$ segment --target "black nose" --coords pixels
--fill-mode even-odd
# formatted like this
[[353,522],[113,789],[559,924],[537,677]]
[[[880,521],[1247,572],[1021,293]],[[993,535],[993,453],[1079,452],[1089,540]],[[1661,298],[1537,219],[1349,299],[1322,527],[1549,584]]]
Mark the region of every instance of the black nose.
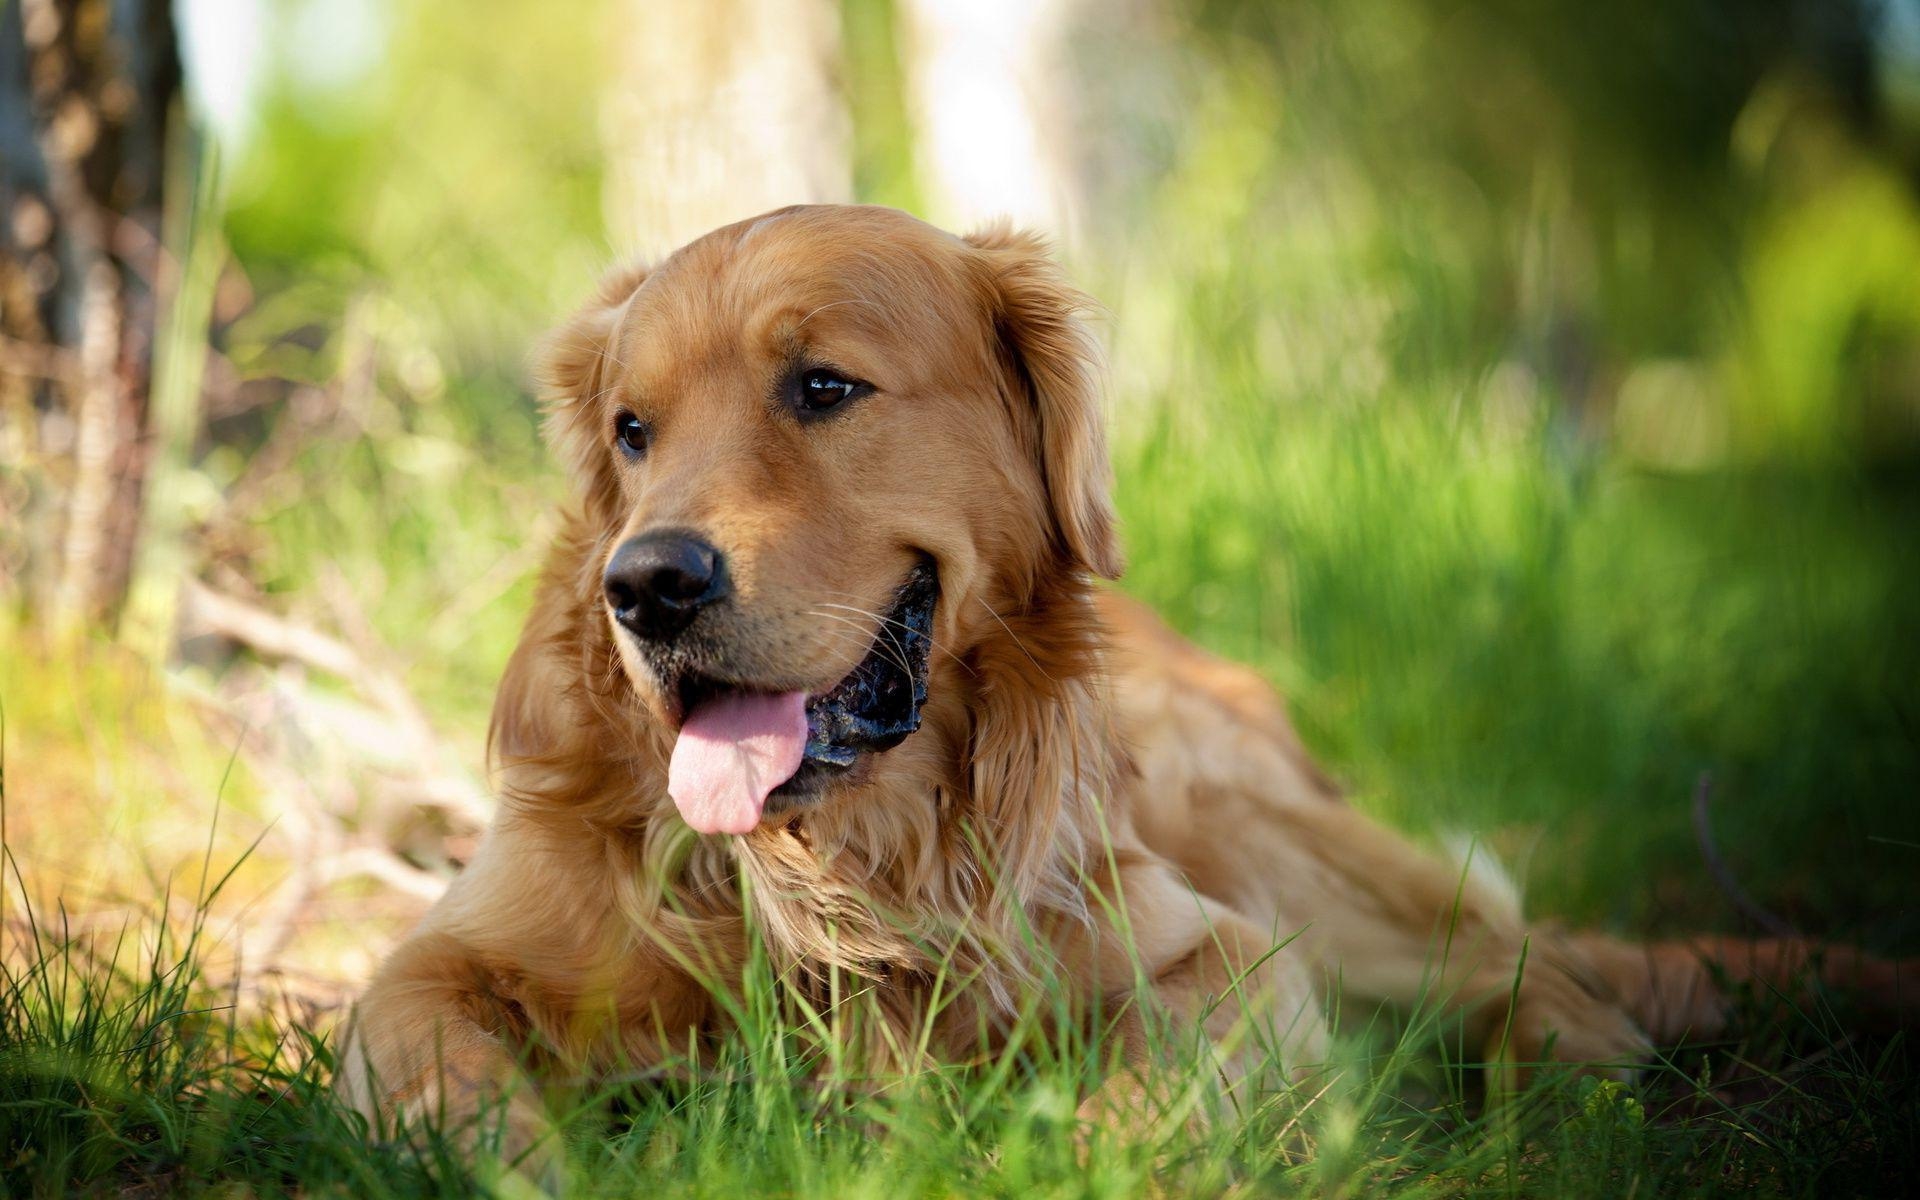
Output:
[[627,540],[615,551],[603,576],[605,595],[618,623],[639,637],[651,640],[669,639],[683,631],[701,609],[723,599],[731,592],[721,554],[710,544],[686,531],[656,531]]

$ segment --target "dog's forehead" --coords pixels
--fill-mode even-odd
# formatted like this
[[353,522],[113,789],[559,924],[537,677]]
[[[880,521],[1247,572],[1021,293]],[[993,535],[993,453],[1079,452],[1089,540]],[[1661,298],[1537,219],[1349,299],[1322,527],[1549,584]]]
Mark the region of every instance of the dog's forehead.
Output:
[[630,301],[630,324],[637,330],[667,335],[663,340],[684,346],[713,339],[761,341],[796,336],[803,328],[816,336],[839,330],[881,340],[935,335],[944,327],[971,325],[975,307],[968,268],[969,247],[960,239],[890,209],[802,208],[782,211],[722,229],[681,249],[656,268]]

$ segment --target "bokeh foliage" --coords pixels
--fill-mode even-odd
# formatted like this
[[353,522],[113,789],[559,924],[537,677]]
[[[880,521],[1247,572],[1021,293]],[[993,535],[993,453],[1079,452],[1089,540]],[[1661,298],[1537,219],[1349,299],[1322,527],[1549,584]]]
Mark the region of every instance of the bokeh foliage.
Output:
[[[1479,830],[1522,859],[1538,906],[1580,917],[1685,925],[1729,920],[1690,834],[1686,801],[1700,770],[1714,772],[1722,849],[1761,894],[1806,923],[1896,940],[1909,930],[1920,676],[1914,468],[1920,449],[1920,223],[1906,118],[1882,102],[1873,6],[1777,3],[1467,5],[1436,0],[1302,0],[1285,4],[1179,3],[1074,41],[1087,96],[1132,95],[1090,119],[1090,226],[1068,251],[1078,276],[1110,306],[1116,452],[1136,589],[1207,644],[1258,663],[1286,688],[1311,739],[1368,804],[1418,827]],[[305,480],[259,526],[253,569],[274,588],[299,597],[324,566],[360,583],[381,632],[413,655],[412,682],[451,720],[476,728],[526,594],[516,585],[561,486],[537,447],[523,364],[534,334],[584,291],[603,258],[595,134],[599,12],[418,1],[393,9],[390,56],[365,79],[327,96],[281,81],[231,179],[227,233],[262,302],[229,336],[235,360],[279,373],[365,371],[365,419],[305,452]],[[843,5],[858,185],[869,199],[912,203],[913,148],[900,85],[898,14],[882,0]],[[233,466],[264,430],[216,430]]]

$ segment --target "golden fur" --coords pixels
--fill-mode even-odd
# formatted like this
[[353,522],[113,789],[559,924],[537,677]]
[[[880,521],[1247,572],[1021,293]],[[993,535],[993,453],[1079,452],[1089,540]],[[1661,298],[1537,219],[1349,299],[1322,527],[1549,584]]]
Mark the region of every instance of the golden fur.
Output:
[[[1310,760],[1263,680],[1189,646],[1141,607],[1096,584],[1120,572],[1087,307],[1033,237],[999,229],[961,240],[884,208],[792,208],[713,232],[651,270],[623,269],[550,341],[542,360],[550,439],[580,486],[496,701],[491,741],[502,809],[476,858],[381,972],[359,1005],[341,1085],[364,1111],[469,1109],[526,1070],[567,1078],[694,1055],[724,1033],[756,926],[787,992],[831,1004],[837,979],[868,980],[875,1011],[858,1048],[870,1069],[912,1070],[919,1045],[940,1059],[979,1053],[981,1030],[1004,1029],[1037,979],[1062,982],[1088,1010],[1121,1011],[1141,978],[1160,1012],[1230,1041],[1245,1020],[1280,1031],[1289,1067],[1311,1068],[1325,1049],[1324,999],[1336,977],[1350,1003],[1436,999],[1456,1010],[1491,1058],[1632,1066],[1653,1042],[1718,1031],[1724,1018],[1715,970],[1787,982],[1808,964],[1812,947],[1788,942],[1642,946],[1528,926],[1507,889],[1423,852],[1350,808]],[[640,530],[695,528],[727,553],[736,587],[713,668],[734,679],[824,690],[864,655],[887,597],[918,554],[938,562],[941,592],[924,726],[813,805],[769,818],[747,836],[696,836],[668,801],[664,773],[677,722],[672,703],[610,619],[599,581],[613,548]],[[804,350],[872,382],[878,391],[836,420],[806,427],[768,398],[771,379]],[[1825,973],[1897,1005],[1892,965],[1838,950],[1819,960]],[[611,447],[615,411],[642,412],[655,431],[647,458],[628,464]],[[538,1128],[540,1107],[521,1088],[510,1114],[521,1134]],[[1147,1043],[1138,1018],[1114,1028],[1137,1067]]]

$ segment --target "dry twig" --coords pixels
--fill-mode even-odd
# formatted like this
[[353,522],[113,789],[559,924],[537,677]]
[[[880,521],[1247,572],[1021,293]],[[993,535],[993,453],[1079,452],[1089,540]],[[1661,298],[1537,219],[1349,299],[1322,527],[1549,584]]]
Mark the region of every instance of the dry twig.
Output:
[[1709,810],[1713,781],[1711,772],[1703,771],[1698,778],[1692,801],[1692,817],[1697,843],[1710,875],[1717,885],[1741,914],[1760,928],[1776,937],[1796,937],[1796,931],[1792,925],[1760,904],[1744,888],[1717,849],[1712,832]]

